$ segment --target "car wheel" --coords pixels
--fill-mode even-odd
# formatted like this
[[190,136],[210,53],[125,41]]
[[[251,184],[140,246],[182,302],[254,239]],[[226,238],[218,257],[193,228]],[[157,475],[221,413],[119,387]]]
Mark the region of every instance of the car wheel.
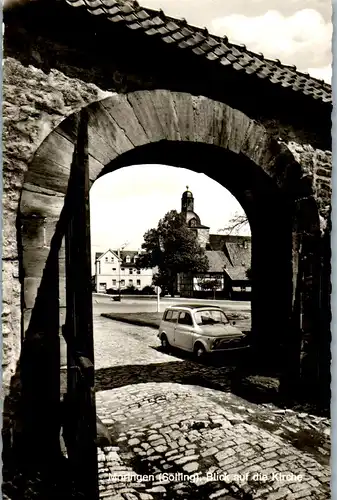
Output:
[[200,360],[204,359],[206,352],[206,351],[203,345],[199,343],[195,345],[194,349],[194,353],[196,357]]
[[162,349],[166,351],[169,350],[170,345],[168,341],[167,337],[164,333],[161,337],[161,345]]

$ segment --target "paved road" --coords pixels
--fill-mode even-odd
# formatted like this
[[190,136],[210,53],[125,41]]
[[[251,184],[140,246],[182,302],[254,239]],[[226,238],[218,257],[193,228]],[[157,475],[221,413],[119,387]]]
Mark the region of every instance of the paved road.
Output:
[[[155,312],[157,305],[156,300],[147,299],[127,298],[122,298],[122,302],[117,302],[113,301],[112,297],[93,294],[93,302],[94,314],[98,314],[110,312]],[[163,312],[166,306],[176,303],[206,303],[209,305],[218,305],[231,312],[238,311],[250,312],[251,306],[250,301],[210,300],[207,301],[195,299],[167,298],[166,297],[160,300],[160,311]]]
[[231,366],[201,365],[182,353],[166,354],[160,351],[155,330],[116,322],[99,316],[100,307],[95,304],[94,313],[97,412],[112,436],[112,446],[103,446],[99,450],[99,483],[101,498],[121,500],[182,499],[226,499],[251,498],[271,500],[329,499],[329,421],[290,411],[278,410],[274,407],[249,403],[231,393]]

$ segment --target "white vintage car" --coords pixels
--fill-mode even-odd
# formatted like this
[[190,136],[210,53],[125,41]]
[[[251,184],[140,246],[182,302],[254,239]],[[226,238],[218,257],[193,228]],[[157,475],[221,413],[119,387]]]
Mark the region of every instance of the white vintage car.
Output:
[[179,348],[194,353],[198,358],[202,357],[207,353],[217,353],[224,351],[244,349],[248,347],[246,335],[241,330],[234,326],[235,322],[230,322],[221,308],[217,306],[199,305],[189,305],[177,305],[166,308],[159,329],[158,335],[163,349],[168,350],[170,346]]

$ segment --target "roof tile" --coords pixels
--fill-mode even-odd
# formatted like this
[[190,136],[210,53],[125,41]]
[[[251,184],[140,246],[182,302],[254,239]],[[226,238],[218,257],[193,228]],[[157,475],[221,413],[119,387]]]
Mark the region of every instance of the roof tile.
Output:
[[210,52],[206,55],[207,59],[208,59],[212,61],[218,60],[219,59],[217,55],[214,54],[214,52]]
[[108,7],[109,7],[109,8],[117,5],[117,2],[114,0],[102,0],[102,2],[103,6]]
[[105,10],[108,14],[110,16],[119,15],[119,9],[115,6],[111,6],[113,7],[106,7]]
[[98,9],[103,7],[104,5],[101,0],[85,0],[84,4],[85,3],[90,9]]

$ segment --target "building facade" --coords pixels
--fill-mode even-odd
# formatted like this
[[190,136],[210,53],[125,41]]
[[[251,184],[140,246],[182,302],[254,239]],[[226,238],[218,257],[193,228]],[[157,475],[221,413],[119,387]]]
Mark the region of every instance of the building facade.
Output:
[[103,253],[96,253],[95,258],[95,273],[94,280],[96,292],[104,293],[108,290],[113,290],[117,292],[119,289],[124,290],[130,287],[133,287],[140,291],[145,287],[152,286],[153,273],[153,269],[137,269],[136,264],[140,251],[119,251],[110,249]]

